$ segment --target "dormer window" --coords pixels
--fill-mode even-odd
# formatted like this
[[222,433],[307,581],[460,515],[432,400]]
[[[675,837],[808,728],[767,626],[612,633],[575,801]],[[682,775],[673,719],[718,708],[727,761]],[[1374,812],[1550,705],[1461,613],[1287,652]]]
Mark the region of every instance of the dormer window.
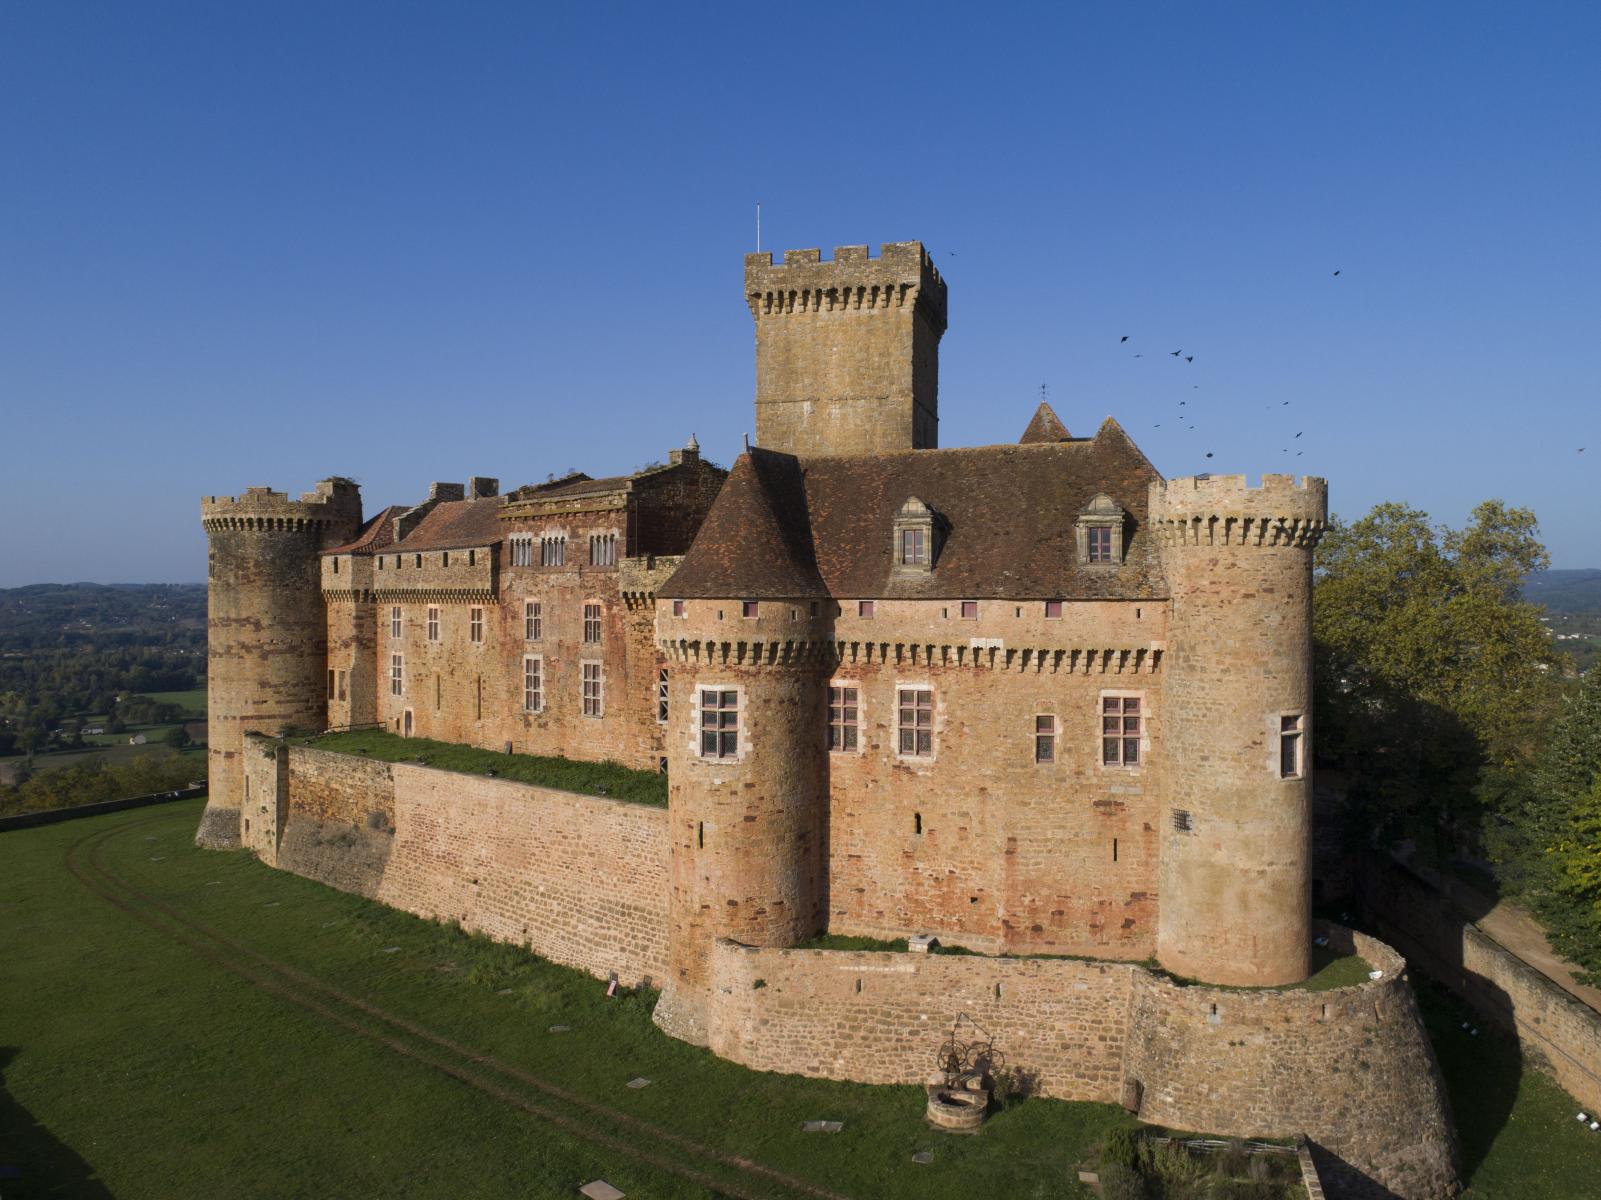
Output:
[[1094,566],[1114,567],[1122,563],[1124,551],[1124,531],[1127,513],[1103,493],[1096,495],[1080,513],[1076,523],[1076,535],[1078,559],[1082,563]]
[[895,518],[893,532],[893,570],[896,575],[916,575],[929,573],[939,552],[937,537],[941,524],[935,512],[918,498],[912,496],[902,505]]

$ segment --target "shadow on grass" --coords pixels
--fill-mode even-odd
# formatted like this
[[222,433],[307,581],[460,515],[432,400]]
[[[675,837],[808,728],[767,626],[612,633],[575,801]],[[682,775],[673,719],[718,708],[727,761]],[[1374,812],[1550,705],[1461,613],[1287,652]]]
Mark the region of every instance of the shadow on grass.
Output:
[[71,1149],[55,1137],[12,1097],[4,1082],[4,1071],[17,1053],[16,1048],[0,1046],[0,1194],[8,1200],[32,1200],[36,1198],[69,1197],[87,1200],[113,1200],[112,1193],[96,1179],[93,1169]]
[[1509,1119],[1521,1085],[1525,1064],[1517,1038],[1485,1024],[1478,1036],[1470,1032],[1482,1018],[1439,984],[1413,973],[1412,982],[1426,1028],[1449,1095],[1458,1137],[1462,1181],[1469,1186]]

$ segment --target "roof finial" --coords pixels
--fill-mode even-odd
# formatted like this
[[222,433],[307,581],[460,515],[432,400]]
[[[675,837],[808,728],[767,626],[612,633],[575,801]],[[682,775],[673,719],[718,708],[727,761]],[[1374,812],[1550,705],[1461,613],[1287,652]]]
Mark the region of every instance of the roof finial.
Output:
[[690,437],[684,448],[690,450],[698,452],[701,448],[693,431]]
[[744,449],[747,454],[750,449],[749,433],[742,434]]

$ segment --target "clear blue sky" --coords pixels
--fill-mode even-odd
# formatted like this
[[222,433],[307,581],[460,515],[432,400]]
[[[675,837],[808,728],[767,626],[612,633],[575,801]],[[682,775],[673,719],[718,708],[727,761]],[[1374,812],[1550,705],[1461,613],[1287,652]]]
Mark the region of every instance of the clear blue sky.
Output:
[[1328,476],[1333,506],[1348,517],[1395,498],[1454,524],[1490,495],[1535,508],[1557,567],[1601,566],[1596,469],[1601,458],[1601,11],[1595,4],[681,5],[418,3],[17,3],[0,5],[0,586],[43,581],[195,581],[205,577],[197,498],[262,484],[298,492],[333,472],[359,478],[370,507],[423,499],[428,481],[488,473],[513,486],[573,467],[602,475],[658,459],[692,432],[725,465],[752,424],[752,331],[739,276],[761,200],[766,248],[923,239],[949,278],[951,326],[942,346],[942,445],[1016,440],[1047,383],[1051,402],[1076,434],[1115,414],[1163,472],[1293,470]]

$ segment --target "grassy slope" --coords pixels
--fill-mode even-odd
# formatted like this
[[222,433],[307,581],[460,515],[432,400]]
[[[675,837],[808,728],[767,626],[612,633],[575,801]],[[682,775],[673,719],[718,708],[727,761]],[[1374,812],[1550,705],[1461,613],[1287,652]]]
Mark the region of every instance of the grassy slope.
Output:
[[667,800],[667,777],[661,773],[630,769],[613,762],[594,763],[554,757],[504,753],[416,737],[407,738],[380,730],[361,730],[296,740],[321,749],[366,756],[391,762],[425,760],[428,766],[482,776],[492,771],[496,776],[575,792],[665,807]]
[[[1079,1196],[1071,1171],[1098,1138],[1129,1119],[1114,1107],[1030,1100],[994,1117],[980,1138],[945,1138],[923,1127],[921,1089],[862,1086],[749,1072],[665,1037],[650,1022],[646,997],[607,1001],[602,982],[264,867],[246,855],[196,851],[190,844],[200,804],[182,803],[0,836],[0,1161],[81,1182],[63,1195],[100,1195],[80,1179],[93,1169],[115,1197],[556,1197],[599,1175],[639,1197],[699,1197],[704,1189],[592,1145],[258,990],[90,893],[62,867],[69,844],[115,825],[104,852],[108,867],[223,933],[409,1018],[592,1098],[856,1197]],[[802,1120],[843,1119],[841,1135],[803,1134]],[[929,1167],[910,1164],[911,1153],[928,1147],[937,1157]],[[640,1092],[622,1086],[639,1073],[655,1081]],[[22,1112],[43,1129],[9,1131]],[[6,1200],[45,1192],[6,1185]]]

